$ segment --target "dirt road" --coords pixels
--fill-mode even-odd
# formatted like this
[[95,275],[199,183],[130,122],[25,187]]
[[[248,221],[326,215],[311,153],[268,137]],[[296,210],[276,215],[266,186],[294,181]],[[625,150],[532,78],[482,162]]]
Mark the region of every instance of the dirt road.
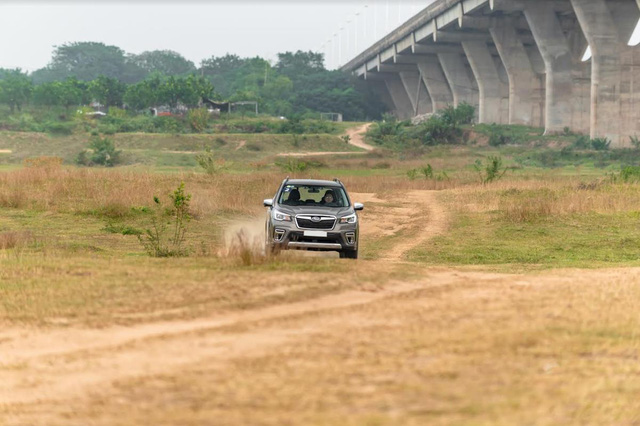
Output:
[[372,124],[367,122],[367,124],[347,130],[346,135],[349,135],[349,144],[365,150],[365,152],[357,152],[359,151],[351,152],[347,151],[333,152],[307,152],[289,153],[291,152],[277,154],[278,156],[297,157],[327,156],[363,154],[374,149],[375,148],[364,141],[364,134]]
[[[13,328],[0,331],[0,423],[9,425],[136,424],[334,424],[348,414],[383,412],[389,421],[378,424],[402,424],[414,414],[405,407],[413,405],[415,413],[424,408],[416,401],[396,400],[404,391],[399,383],[413,383],[415,376],[402,363],[414,363],[419,369],[442,361],[428,351],[418,354],[404,348],[397,365],[385,365],[385,356],[399,341],[383,339],[399,335],[418,346],[421,336],[465,322],[468,316],[479,324],[483,321],[476,313],[480,306],[503,316],[522,314],[524,297],[536,298],[541,292],[580,286],[586,290],[596,282],[627,282],[639,272],[634,270],[607,270],[586,275],[567,270],[543,275],[513,275],[424,267],[410,278],[399,280],[391,278],[366,290],[341,292],[305,301],[208,317],[190,321],[152,322],[131,327],[81,328]],[[377,194],[352,194],[358,199],[387,209],[375,209],[363,218],[363,238],[377,238],[390,229],[397,237],[375,264],[382,268],[403,262],[408,251],[445,232],[449,223],[447,212],[434,191],[411,191],[401,199],[381,199]],[[564,305],[544,310],[546,316],[566,316]],[[394,228],[392,209],[408,218]],[[345,389],[342,398],[327,400],[333,389]],[[550,359],[544,368],[553,369],[558,363],[550,355],[536,354]],[[433,314],[446,302],[454,307],[439,313],[446,321]],[[460,301],[473,306],[473,310],[457,312]],[[367,417],[356,417],[352,424],[367,424]],[[357,343],[374,329],[376,337]],[[321,361],[341,354],[337,362]],[[625,287],[617,287],[616,292],[622,298]],[[334,373],[326,378],[322,372],[333,369]],[[506,294],[504,304],[493,306]],[[603,299],[602,293],[595,293],[594,299]],[[417,328],[432,326],[428,332]],[[480,335],[487,332],[480,328],[476,332]]]

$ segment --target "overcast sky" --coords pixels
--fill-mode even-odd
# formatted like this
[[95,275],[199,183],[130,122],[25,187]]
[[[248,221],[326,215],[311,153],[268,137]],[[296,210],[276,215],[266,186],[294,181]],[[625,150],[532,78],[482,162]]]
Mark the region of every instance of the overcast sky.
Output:
[[30,71],[43,67],[49,62],[54,46],[76,41],[94,41],[117,46],[129,53],[140,53],[144,51],[170,49],[178,52],[198,65],[202,59],[232,53],[242,56],[260,56],[274,60],[278,52],[302,50],[311,50],[325,53],[327,67],[333,68],[349,59],[389,32],[393,27],[406,20],[430,4],[434,0],[277,0],[241,0],[127,1],[71,1],[0,0],[0,68],[19,68]]

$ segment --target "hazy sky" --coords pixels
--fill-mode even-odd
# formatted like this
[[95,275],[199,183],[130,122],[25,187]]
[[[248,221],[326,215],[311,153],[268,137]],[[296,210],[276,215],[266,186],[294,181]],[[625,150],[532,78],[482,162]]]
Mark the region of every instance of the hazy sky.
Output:
[[278,52],[302,50],[323,51],[329,68],[334,68],[352,57],[386,34],[395,26],[409,18],[430,4],[434,0],[277,0],[247,0],[119,1],[68,1],[0,0],[0,67],[33,71],[49,63],[54,46],[73,41],[94,41],[117,46],[129,53],[139,53],[150,50],[170,49],[178,52],[198,65],[202,59],[232,53],[242,56],[260,56],[274,60]]

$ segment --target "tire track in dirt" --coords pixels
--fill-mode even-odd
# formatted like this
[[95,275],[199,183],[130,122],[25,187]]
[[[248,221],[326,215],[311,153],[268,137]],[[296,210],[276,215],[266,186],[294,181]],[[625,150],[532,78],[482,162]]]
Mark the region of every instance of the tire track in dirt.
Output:
[[35,330],[4,331],[0,337],[0,400],[5,404],[25,404],[80,397],[99,386],[102,390],[118,380],[144,375],[159,374],[181,366],[212,358],[222,361],[236,356],[258,354],[265,349],[301,335],[316,331],[299,328],[277,332],[272,329],[252,332],[223,332],[225,328],[367,304],[391,297],[419,290],[435,284],[440,285],[450,284],[457,279],[457,274],[449,273],[437,278],[437,283],[425,282],[399,283],[374,291],[349,291],[306,301],[271,307],[213,318],[191,321],[160,322],[131,327],[114,327],[97,330],[69,329],[39,331]]
[[367,123],[367,124],[354,128],[347,130],[346,134],[349,136],[349,144],[365,150],[367,151],[371,151],[375,149],[374,147],[368,144],[364,140],[364,135],[372,124],[373,123]]
[[437,236],[444,234],[449,224],[448,214],[445,208],[437,198],[438,191],[424,190],[416,190],[407,192],[406,196],[402,201],[403,204],[409,204],[414,212],[412,222],[407,225],[403,231],[405,232],[416,230],[390,249],[383,255],[383,260],[393,262],[402,261],[404,256],[412,249],[424,243]]

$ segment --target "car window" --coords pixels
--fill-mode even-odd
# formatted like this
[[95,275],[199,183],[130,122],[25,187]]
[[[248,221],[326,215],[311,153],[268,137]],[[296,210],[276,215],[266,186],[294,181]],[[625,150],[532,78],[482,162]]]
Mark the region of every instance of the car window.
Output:
[[348,199],[343,189],[339,187],[314,185],[295,185],[289,184],[284,187],[280,194],[279,204],[295,206],[314,206],[337,207],[349,207]]

